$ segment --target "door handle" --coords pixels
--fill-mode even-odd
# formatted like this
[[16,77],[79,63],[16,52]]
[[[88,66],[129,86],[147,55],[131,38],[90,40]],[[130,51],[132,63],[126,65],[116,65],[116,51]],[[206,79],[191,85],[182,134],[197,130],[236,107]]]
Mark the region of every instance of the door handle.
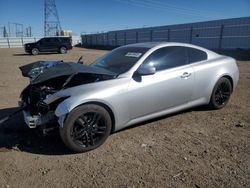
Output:
[[181,77],[182,78],[187,78],[192,75],[190,74],[192,73],[184,72]]

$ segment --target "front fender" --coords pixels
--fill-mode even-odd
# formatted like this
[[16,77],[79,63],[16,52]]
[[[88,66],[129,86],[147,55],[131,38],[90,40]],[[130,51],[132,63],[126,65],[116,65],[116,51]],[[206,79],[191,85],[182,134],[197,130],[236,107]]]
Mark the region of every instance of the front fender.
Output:
[[109,102],[99,99],[78,99],[75,97],[71,97],[65,100],[57,106],[56,110],[55,111],[55,115],[58,117],[64,116],[69,113],[75,108],[81,105],[88,103],[99,103],[103,104],[109,108],[113,112],[114,118],[115,116],[115,111],[114,111],[112,106]]

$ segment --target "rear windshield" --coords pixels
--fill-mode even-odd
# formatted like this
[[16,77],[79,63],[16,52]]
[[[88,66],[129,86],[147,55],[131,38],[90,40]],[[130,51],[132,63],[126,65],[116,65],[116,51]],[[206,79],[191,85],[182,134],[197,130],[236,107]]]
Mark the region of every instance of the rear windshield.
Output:
[[120,74],[127,72],[149,49],[150,48],[134,47],[122,47],[114,50],[102,57],[90,65],[106,69],[115,73]]

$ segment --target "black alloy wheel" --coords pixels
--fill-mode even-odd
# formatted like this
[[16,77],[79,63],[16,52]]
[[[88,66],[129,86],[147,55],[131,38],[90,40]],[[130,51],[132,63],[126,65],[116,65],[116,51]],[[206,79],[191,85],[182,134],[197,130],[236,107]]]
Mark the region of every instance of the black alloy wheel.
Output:
[[210,102],[211,107],[215,109],[219,109],[224,107],[228,102],[230,98],[232,91],[232,85],[229,79],[224,77],[223,77],[219,79],[214,88],[213,91]]
[[111,130],[112,125],[110,116],[106,109],[100,106],[92,104],[89,104],[78,107],[71,112],[66,119],[63,128],[60,128],[60,134],[65,144],[72,150],[76,152],[83,152],[91,150],[96,148],[103,144],[109,135]]

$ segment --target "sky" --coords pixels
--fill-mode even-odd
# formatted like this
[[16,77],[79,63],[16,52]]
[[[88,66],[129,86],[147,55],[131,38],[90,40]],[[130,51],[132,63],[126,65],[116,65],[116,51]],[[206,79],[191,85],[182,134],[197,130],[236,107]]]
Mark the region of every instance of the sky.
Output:
[[[79,35],[82,33],[91,33],[104,32],[113,30],[117,30],[165,25],[196,22],[203,21],[221,19],[250,16],[250,0],[55,0],[58,13],[62,29],[68,30],[72,30],[75,35]],[[0,0],[0,27],[4,26],[8,27],[8,22],[13,23],[18,23],[22,24],[26,27],[31,26],[33,36],[44,36],[44,0]],[[55,20],[51,15],[50,20]]]

